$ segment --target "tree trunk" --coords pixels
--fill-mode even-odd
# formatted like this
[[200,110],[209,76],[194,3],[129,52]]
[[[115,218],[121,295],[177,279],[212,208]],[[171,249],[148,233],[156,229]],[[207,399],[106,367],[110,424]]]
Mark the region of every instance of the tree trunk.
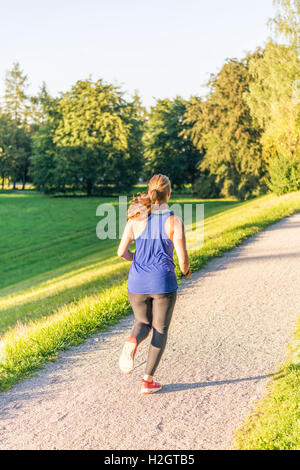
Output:
[[27,166],[24,170],[23,174],[22,183],[22,189],[24,192],[25,188],[27,179],[28,168]]
[[13,190],[17,189],[16,188],[16,182],[14,180],[13,185]]
[[91,180],[89,178],[86,183],[87,197],[91,196],[93,184]]

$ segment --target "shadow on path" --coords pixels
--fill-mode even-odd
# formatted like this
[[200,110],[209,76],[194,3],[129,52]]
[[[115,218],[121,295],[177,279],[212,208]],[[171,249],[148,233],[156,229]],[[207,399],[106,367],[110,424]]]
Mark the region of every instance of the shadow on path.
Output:
[[274,374],[268,374],[266,375],[234,379],[222,380],[224,381],[204,382],[188,383],[168,384],[164,385],[162,390],[158,393],[160,394],[176,392],[207,387],[227,385],[250,381],[257,381],[262,380],[273,377]]

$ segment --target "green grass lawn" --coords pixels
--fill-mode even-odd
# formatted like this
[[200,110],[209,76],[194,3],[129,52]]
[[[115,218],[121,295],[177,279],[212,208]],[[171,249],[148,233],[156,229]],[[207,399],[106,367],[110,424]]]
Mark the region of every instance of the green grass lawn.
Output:
[[[0,335],[15,326],[50,315],[64,305],[91,295],[99,295],[102,290],[119,284],[126,279],[129,266],[116,256],[118,240],[99,240],[96,235],[96,225],[100,218],[95,216],[98,204],[110,202],[117,208],[118,198],[51,198],[38,194],[5,193],[0,196]],[[236,201],[226,200],[213,200],[205,202],[205,212],[207,219],[216,214],[221,213],[239,205]],[[175,203],[200,202],[196,198],[172,198]]]
[[[126,282],[129,265],[116,257],[117,240],[100,241],[96,236],[96,226],[99,219],[95,216],[98,204],[110,202],[117,205],[118,198],[52,198],[37,194],[0,193],[0,390],[7,389],[19,380],[31,374],[48,360],[54,360],[58,351],[79,343],[94,332],[104,329],[130,312],[126,289]],[[205,244],[190,253],[192,271],[202,268],[211,258],[221,255],[260,230],[288,215],[300,210],[300,192],[280,197],[269,195],[242,203],[231,200],[215,200],[201,201],[192,197],[175,196],[169,203],[205,202]]]

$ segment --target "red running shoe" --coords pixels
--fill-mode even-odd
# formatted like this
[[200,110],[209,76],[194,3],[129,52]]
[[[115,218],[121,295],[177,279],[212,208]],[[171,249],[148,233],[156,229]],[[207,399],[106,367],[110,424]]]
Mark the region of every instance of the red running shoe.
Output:
[[134,358],[136,353],[137,347],[137,341],[135,336],[133,336],[128,338],[125,342],[119,361],[119,366],[122,372],[126,374],[128,374],[132,372],[134,364]]
[[153,379],[152,382],[149,382],[143,379],[142,380],[141,393],[144,394],[149,394],[154,393],[161,390],[162,389],[162,385],[158,382],[155,382]]

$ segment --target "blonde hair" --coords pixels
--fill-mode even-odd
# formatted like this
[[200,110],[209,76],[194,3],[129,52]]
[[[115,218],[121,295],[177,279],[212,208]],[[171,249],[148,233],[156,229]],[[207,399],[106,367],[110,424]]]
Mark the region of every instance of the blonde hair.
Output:
[[157,202],[162,203],[166,201],[168,196],[171,191],[171,184],[169,179],[167,176],[160,174],[156,174],[149,180],[148,185],[148,193],[139,193],[135,196],[133,196],[131,202],[130,200],[129,207],[127,213],[128,219],[134,219],[138,217],[143,213],[150,213],[152,204],[155,204],[156,200]]
[[148,183],[148,193],[152,204],[154,204],[156,201],[161,202],[165,202],[169,193],[170,193],[171,189],[171,184],[169,178],[166,176],[161,174],[157,174],[152,177]]

